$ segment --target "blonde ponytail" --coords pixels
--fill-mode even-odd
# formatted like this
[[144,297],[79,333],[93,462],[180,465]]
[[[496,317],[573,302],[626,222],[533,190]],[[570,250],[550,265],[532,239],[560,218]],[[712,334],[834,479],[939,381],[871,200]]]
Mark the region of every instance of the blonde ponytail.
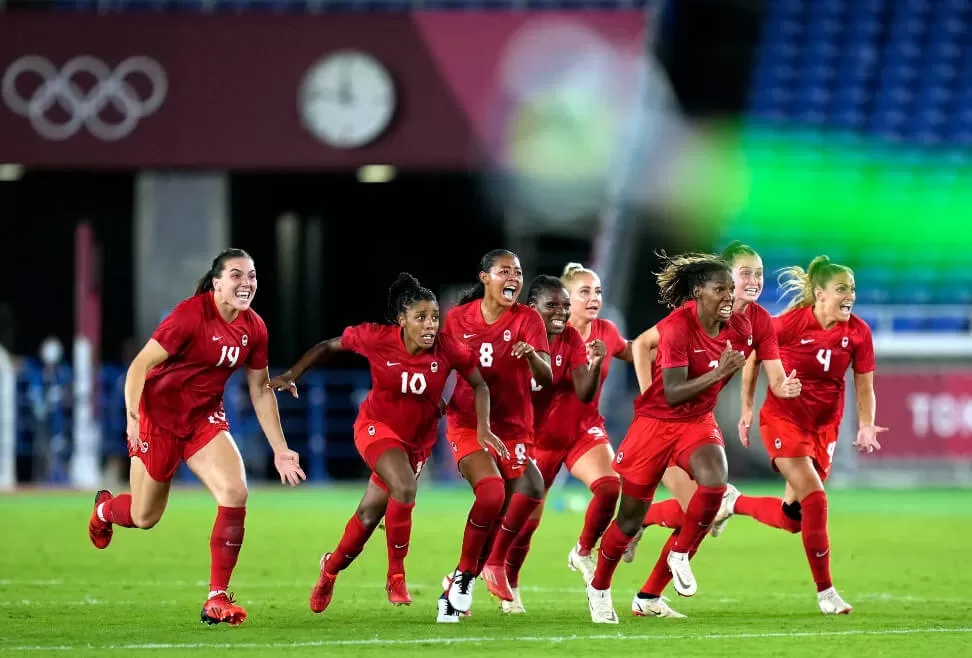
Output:
[[797,309],[814,306],[816,299],[815,292],[817,288],[824,288],[835,275],[845,273],[853,275],[853,271],[849,267],[831,262],[828,256],[822,255],[813,259],[806,270],[798,266],[785,267],[780,270],[778,275],[779,291],[779,298],[783,300],[790,299],[783,313]]

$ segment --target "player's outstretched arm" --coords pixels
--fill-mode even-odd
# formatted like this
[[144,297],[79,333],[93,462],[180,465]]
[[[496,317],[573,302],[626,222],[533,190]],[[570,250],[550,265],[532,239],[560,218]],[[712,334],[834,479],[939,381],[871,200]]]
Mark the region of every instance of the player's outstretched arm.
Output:
[[474,397],[474,404],[477,417],[477,433],[480,444],[485,448],[492,447],[503,458],[509,458],[508,450],[503,442],[490,429],[490,395],[488,386],[477,367],[462,376],[473,389]]
[[877,439],[877,434],[888,431],[888,428],[875,425],[876,407],[876,399],[873,380],[873,371],[862,373],[855,373],[854,380],[857,403],[858,422],[859,430],[854,445],[859,451],[869,453],[881,448],[880,444]]
[[533,378],[539,386],[545,387],[553,385],[553,378],[552,369],[550,365],[550,354],[544,351],[537,351],[532,344],[522,341],[516,343],[511,351],[511,355],[517,358],[526,358]]
[[306,477],[299,465],[299,455],[289,448],[282,429],[277,401],[274,391],[269,385],[269,369],[251,369],[247,368],[247,383],[252,404],[259,423],[274,453],[274,461],[282,482],[295,486]]
[[138,439],[138,432],[139,424],[138,417],[139,407],[148,371],[165,361],[170,356],[160,343],[153,338],[149,340],[133,360],[128,369],[125,381],[124,392],[127,415],[126,424],[129,443],[133,445]]
[[659,341],[659,333],[655,325],[638,336],[631,344],[631,355],[639,386],[640,393],[644,393],[651,385],[652,364]]
[[740,441],[744,447],[749,447],[749,431],[752,425],[754,414],[755,394],[757,386],[760,367],[760,362],[753,350],[742,370],[741,395],[741,417],[737,427]]
[[342,344],[341,336],[319,342],[311,348],[289,369],[283,373],[269,380],[267,387],[271,390],[290,392],[293,397],[298,398],[296,382],[304,373],[308,369],[320,361],[335,353],[346,351]]

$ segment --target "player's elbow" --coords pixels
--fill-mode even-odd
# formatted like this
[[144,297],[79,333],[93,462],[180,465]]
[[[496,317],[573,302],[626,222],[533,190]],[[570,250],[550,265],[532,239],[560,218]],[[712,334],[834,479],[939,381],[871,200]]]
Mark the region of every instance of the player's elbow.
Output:
[[682,397],[677,391],[672,391],[667,388],[664,391],[664,398],[667,404],[671,407],[677,406],[683,402]]
[[591,385],[588,383],[578,383],[575,386],[575,392],[578,398],[581,402],[586,404],[592,402],[595,396],[596,390],[595,386]]

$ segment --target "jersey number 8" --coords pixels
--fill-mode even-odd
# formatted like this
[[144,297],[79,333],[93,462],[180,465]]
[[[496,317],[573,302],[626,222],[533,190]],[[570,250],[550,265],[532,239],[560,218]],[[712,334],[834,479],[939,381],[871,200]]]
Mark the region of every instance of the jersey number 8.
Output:
[[493,347],[491,343],[485,342],[481,344],[479,351],[479,361],[482,367],[491,367],[493,364]]

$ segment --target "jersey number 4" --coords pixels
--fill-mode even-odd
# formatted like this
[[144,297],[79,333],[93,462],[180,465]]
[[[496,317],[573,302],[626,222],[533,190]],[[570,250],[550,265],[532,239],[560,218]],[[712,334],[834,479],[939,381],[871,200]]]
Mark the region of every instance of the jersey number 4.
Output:
[[235,367],[240,355],[240,346],[228,346],[224,345],[221,349],[221,355],[219,360],[215,366],[224,366],[231,368]]
[[420,395],[425,392],[427,385],[426,379],[422,373],[415,373],[410,376],[408,372],[401,372],[401,393],[406,394],[410,393]]
[[819,349],[816,355],[816,359],[823,367],[823,372],[828,372],[830,368],[832,351],[831,349]]

